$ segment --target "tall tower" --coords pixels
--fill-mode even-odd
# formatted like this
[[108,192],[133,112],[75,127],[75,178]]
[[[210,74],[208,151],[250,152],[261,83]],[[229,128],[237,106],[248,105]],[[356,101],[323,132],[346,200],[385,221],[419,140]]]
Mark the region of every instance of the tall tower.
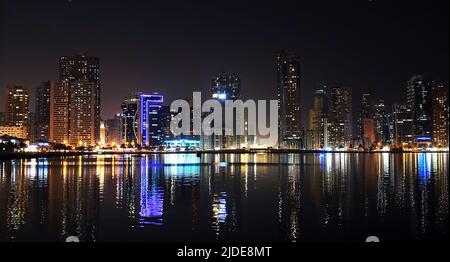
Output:
[[138,144],[138,125],[139,127],[138,121],[139,95],[135,95],[129,96],[125,98],[122,104],[122,132],[121,130],[122,138],[122,142],[126,144]]
[[95,83],[87,81],[71,81],[69,88],[70,92],[69,93],[69,142],[71,145],[86,146],[94,146],[98,140],[95,139],[95,126],[92,124],[95,122],[96,112],[96,95],[95,97],[96,88]]
[[303,127],[301,117],[300,82],[300,65],[298,57],[294,54],[289,52],[282,51],[277,54],[277,85],[279,108],[279,114],[280,118],[279,125],[279,146],[285,148],[301,148],[303,143]]
[[448,89],[444,87],[443,83],[439,83],[432,89],[432,128],[433,142],[435,146],[440,147],[448,147],[449,143],[449,110],[448,93]]
[[36,91],[35,110],[35,121],[36,125],[35,129],[34,140],[37,141],[41,140],[45,141],[49,141],[50,137],[50,101],[51,97],[50,96],[52,85],[53,89],[57,82],[50,81],[45,81],[41,85],[37,87]]
[[313,106],[309,112],[309,131],[308,129],[309,137],[309,144],[308,149],[322,149],[328,147],[328,101],[326,92],[322,89],[316,91],[314,95]]
[[28,91],[25,87],[19,86],[8,86],[5,91],[5,95],[6,101],[5,105],[6,123],[11,126],[23,126],[28,127],[30,119],[29,104],[29,96]]
[[413,127],[415,139],[431,139],[432,131],[432,90],[435,85],[435,81],[428,77],[421,75],[415,75],[408,81],[407,86],[407,104],[410,108],[412,113],[413,119]]
[[56,83],[50,85],[50,131],[49,138],[50,142],[53,142],[63,144],[67,144],[69,141],[69,90],[68,81],[63,83]]
[[329,140],[330,144],[337,148],[338,147],[343,147],[349,144],[351,140],[353,135],[352,108],[352,91],[350,87],[336,86],[331,89],[330,98],[330,109],[329,113],[330,121],[330,128],[329,132],[330,136]]
[[85,83],[90,82],[93,86],[93,90],[91,94],[94,108],[94,114],[91,125],[93,126],[94,130],[94,140],[95,142],[99,141],[100,135],[100,100],[101,96],[100,89],[100,80],[99,59],[96,57],[87,56],[86,54],[77,54],[73,56],[62,56],[60,59],[60,83],[68,82],[70,86],[78,86],[70,84],[73,82],[83,82]]
[[139,114],[138,129],[138,137],[139,141],[142,146],[158,146],[162,145],[164,137],[163,120],[163,106],[164,98],[162,95],[156,94],[140,94],[139,99],[139,109],[138,116]]

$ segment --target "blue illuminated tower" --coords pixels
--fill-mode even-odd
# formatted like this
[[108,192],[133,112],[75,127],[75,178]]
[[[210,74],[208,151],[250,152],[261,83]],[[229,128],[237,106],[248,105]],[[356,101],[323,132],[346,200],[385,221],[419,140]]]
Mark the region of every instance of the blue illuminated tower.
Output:
[[138,135],[140,142],[141,146],[157,146],[162,145],[163,141],[164,133],[163,123],[164,124],[162,111],[164,99],[162,95],[156,94],[140,94],[139,97],[139,131]]

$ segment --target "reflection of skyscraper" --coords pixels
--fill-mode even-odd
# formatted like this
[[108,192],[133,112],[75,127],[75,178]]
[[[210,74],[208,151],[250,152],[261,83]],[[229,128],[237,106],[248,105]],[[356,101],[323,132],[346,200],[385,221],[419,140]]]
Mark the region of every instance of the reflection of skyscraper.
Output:
[[277,85],[279,108],[279,115],[280,119],[279,124],[279,144],[281,147],[294,148],[298,148],[302,147],[303,129],[301,118],[300,89],[300,64],[298,59],[295,54],[282,51],[277,54]]
[[45,141],[49,141],[50,135],[50,93],[52,86],[55,88],[56,82],[51,81],[47,81],[42,83],[41,85],[37,87],[36,93],[35,114],[35,120],[36,126],[35,124],[34,140],[36,141],[41,140]]
[[330,133],[329,143],[335,147],[342,147],[349,143],[352,138],[352,131],[353,127],[352,118],[352,92],[350,87],[339,86],[331,88],[330,99],[330,109],[329,114],[330,122],[330,126],[329,135]]
[[[141,168],[140,195],[140,210],[139,214],[141,218],[140,224],[162,225],[163,219],[164,197],[164,188],[160,187],[158,183],[159,174],[157,173],[152,175],[153,172],[149,172],[149,166],[146,160],[142,160],[140,168]],[[159,171],[156,168],[154,171],[155,172]]]
[[70,87],[72,82],[88,82],[92,84],[93,88],[91,93],[94,113],[92,125],[94,130],[94,140],[96,143],[99,139],[100,133],[100,82],[99,59],[95,57],[91,57],[84,54],[78,54],[74,56],[62,56],[60,59],[60,82],[65,83],[63,82],[69,83]]

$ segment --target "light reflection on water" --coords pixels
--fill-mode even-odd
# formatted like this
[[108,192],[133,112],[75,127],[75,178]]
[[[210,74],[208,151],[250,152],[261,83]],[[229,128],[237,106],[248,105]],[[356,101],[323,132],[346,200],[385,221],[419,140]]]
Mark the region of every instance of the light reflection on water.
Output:
[[353,154],[340,153],[336,154],[275,154],[235,155],[214,154],[198,157],[194,154],[179,154],[136,156],[132,155],[114,156],[107,155],[45,159],[0,161],[0,241],[61,241],[70,235],[77,235],[84,241],[195,241],[238,240],[257,241],[362,240],[369,235],[375,235],[385,240],[448,240],[448,154]]

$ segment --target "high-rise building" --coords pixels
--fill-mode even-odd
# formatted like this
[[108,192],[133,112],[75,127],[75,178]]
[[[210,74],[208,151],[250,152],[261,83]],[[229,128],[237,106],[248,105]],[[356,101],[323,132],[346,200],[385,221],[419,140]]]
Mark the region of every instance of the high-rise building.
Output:
[[140,95],[137,94],[126,97],[124,100],[121,107],[122,109],[122,132],[121,130],[122,138],[122,143],[127,144],[138,144],[138,130],[139,122],[138,124],[139,118],[138,114],[139,104],[139,96]]
[[[217,100],[224,106],[225,100],[229,100],[233,101],[241,99],[241,82],[239,76],[232,74],[223,73],[212,77],[211,86],[212,98]],[[222,110],[222,134],[215,134],[210,136],[202,135],[201,140],[202,147],[205,149],[215,149],[219,150],[240,148],[241,144],[245,142],[245,136],[241,135],[236,135],[236,125],[233,125],[232,135],[225,134],[226,130],[225,115],[225,110]],[[234,111],[233,120],[236,120],[236,115]]]
[[115,115],[113,119],[110,119],[106,120],[106,143],[111,146],[119,146],[122,142],[122,122],[123,118],[122,114],[119,113]]
[[71,81],[69,87],[69,143],[74,146],[95,146],[96,142],[95,135],[95,126],[94,124],[96,115],[96,87],[95,83],[87,81]]
[[35,124],[34,137],[34,141],[50,141],[50,114],[51,110],[50,109],[51,89],[56,87],[57,82],[51,81],[47,81],[39,85],[36,90],[35,111]]
[[23,126],[28,127],[30,118],[29,105],[29,96],[28,91],[25,87],[19,86],[8,86],[5,91],[5,97],[6,99],[5,104],[6,108],[5,112],[6,116],[6,124],[12,126]]
[[358,129],[358,137],[361,141],[361,145],[367,148],[369,148],[376,143],[375,127],[374,112],[374,105],[372,97],[370,93],[363,93],[361,100],[361,111],[359,116],[357,125]]
[[392,120],[393,122],[393,145],[398,148],[412,147],[414,140],[413,124],[414,125],[413,115],[409,106],[402,104],[398,104],[393,106]]
[[286,148],[301,148],[303,143],[303,126],[301,118],[302,111],[300,97],[300,63],[298,57],[292,53],[283,51],[278,53],[277,58],[277,88],[279,107],[279,115],[280,119],[279,124],[279,146]]
[[100,80],[99,59],[95,57],[88,56],[84,54],[79,54],[72,56],[62,56],[60,59],[60,83],[68,82],[70,86],[77,86],[72,84],[72,82],[83,82],[85,83],[90,82],[93,86],[93,91],[91,92],[92,100],[94,104],[94,113],[92,125],[94,130],[94,140],[95,142],[99,141],[100,135]]
[[392,144],[392,132],[391,128],[392,124],[391,114],[387,112],[386,107],[384,100],[380,99],[374,105],[374,114],[375,128],[375,132],[376,142],[385,145]]
[[358,133],[355,135],[359,138],[364,138],[363,127],[363,123],[364,119],[373,119],[374,115],[374,105],[373,100],[371,94],[367,93],[363,93],[361,99],[361,107],[358,119],[357,120],[357,129]]
[[326,92],[321,89],[316,91],[314,95],[313,106],[309,112],[309,121],[308,138],[309,144],[308,149],[322,149],[328,147],[328,101]]
[[69,143],[69,86],[67,82],[62,83],[50,84],[50,125],[49,138],[50,142],[65,144]]
[[331,88],[329,103],[329,121],[330,125],[329,132],[329,144],[335,148],[344,147],[349,144],[353,137],[352,107],[352,91],[350,87],[340,86],[335,87]]
[[432,134],[433,142],[434,146],[441,147],[448,147],[449,143],[449,110],[448,93],[448,89],[444,87],[443,83],[439,83],[435,85],[432,91]]
[[163,96],[156,93],[154,94],[140,94],[139,99],[139,107],[138,136],[139,142],[141,146],[149,146],[153,147],[162,145],[164,141],[164,130],[163,126],[164,124],[163,109],[162,105],[164,101]]
[[407,104],[410,108],[412,113],[413,121],[413,129],[416,142],[417,139],[422,140],[424,139],[431,140],[432,130],[432,90],[435,85],[435,81],[429,77],[421,75],[415,75],[408,81],[407,86]]

